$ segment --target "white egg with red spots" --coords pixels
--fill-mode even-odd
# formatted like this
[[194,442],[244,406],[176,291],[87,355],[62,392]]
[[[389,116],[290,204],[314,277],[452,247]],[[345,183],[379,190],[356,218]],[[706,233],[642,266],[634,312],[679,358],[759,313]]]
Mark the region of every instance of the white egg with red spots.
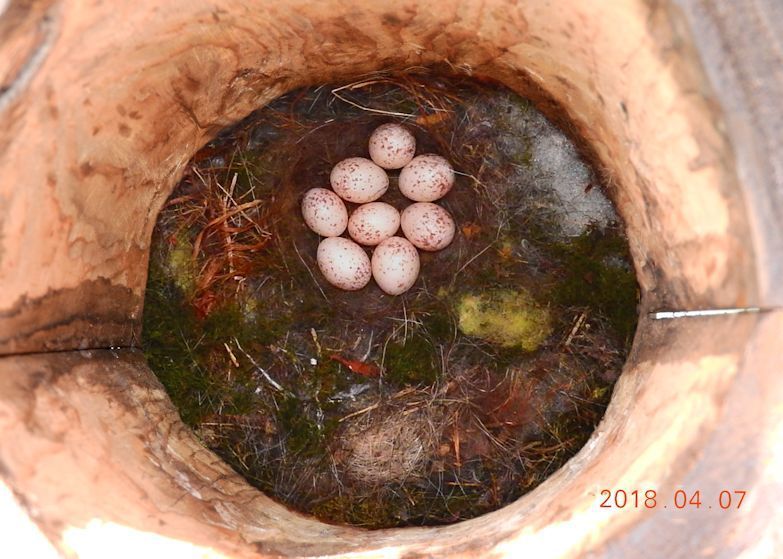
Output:
[[394,236],[380,243],[374,250],[372,258],[372,275],[379,287],[389,295],[398,295],[404,293],[412,287],[418,277],[420,266],[419,254],[415,247],[406,239]]
[[449,212],[443,208],[435,204],[427,202],[419,202],[408,206],[401,214],[401,227],[406,238],[414,245],[420,249],[427,251],[438,251],[449,245],[453,240],[456,230],[455,222]]
[[416,140],[412,133],[404,126],[394,123],[389,123],[378,127],[372,134],[369,141],[369,154],[373,162],[385,169],[400,169],[409,163],[414,157],[416,146]]
[[449,192],[455,183],[455,173],[450,163],[443,157],[433,154],[424,154],[416,157],[402,169],[399,178],[399,188],[403,195],[412,200],[419,202],[431,202],[441,198]]
[[346,229],[348,222],[348,212],[342,199],[329,189],[315,188],[307,191],[302,200],[301,209],[304,221],[311,230],[324,237],[332,237],[341,235]]
[[344,200],[356,203],[365,203],[374,201],[381,197],[388,189],[389,179],[384,169],[380,167],[368,159],[359,157],[352,157],[339,162],[332,170],[330,176],[330,183],[335,192]]
[[323,240],[319,245],[317,251],[317,263],[321,272],[328,282],[338,288],[349,291],[357,291],[368,284],[372,275],[370,259],[362,248],[351,240],[340,237],[331,237]]
[[393,236],[400,227],[400,213],[392,206],[383,202],[372,202],[361,206],[352,213],[348,221],[348,232],[352,239],[361,245],[373,246]]

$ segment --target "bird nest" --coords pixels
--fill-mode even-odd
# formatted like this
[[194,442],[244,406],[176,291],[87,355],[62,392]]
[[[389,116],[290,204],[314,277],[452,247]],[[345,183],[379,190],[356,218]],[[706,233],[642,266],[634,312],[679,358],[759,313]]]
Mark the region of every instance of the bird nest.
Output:
[[[352,84],[303,89],[284,96],[226,131],[199,151],[161,213],[153,238],[145,305],[143,345],[147,357],[182,415],[210,447],[266,494],[324,520],[373,527],[438,524],[470,518],[503,506],[538,485],[582,446],[603,414],[635,329],[637,288],[622,227],[596,174],[570,140],[526,100],[492,84],[429,72],[373,75]],[[319,239],[301,220],[299,205],[306,189],[329,184],[329,170],[342,158],[365,155],[370,131],[388,121],[401,122],[414,132],[420,151],[443,154],[458,171],[455,187],[441,202],[459,225],[452,245],[439,252],[422,254],[420,279],[405,295],[390,297],[371,284],[357,293],[330,287],[319,274],[314,257]],[[401,207],[397,188],[390,188],[384,201]]]

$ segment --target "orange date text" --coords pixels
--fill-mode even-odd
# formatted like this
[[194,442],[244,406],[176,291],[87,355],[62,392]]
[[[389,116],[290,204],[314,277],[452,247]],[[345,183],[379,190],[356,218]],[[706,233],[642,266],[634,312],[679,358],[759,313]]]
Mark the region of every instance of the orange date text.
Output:
[[726,489],[708,494],[700,490],[692,490],[678,489],[668,496],[652,489],[643,490],[605,489],[600,491],[599,507],[616,509],[631,508],[637,509],[641,508],[652,509],[656,508],[673,509],[702,509],[735,510],[741,507],[747,491]]

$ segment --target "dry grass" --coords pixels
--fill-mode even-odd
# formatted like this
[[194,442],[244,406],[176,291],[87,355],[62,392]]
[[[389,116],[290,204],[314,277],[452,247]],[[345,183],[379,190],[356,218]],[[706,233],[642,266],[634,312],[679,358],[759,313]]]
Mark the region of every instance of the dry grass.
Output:
[[192,243],[192,258],[196,266],[196,279],[191,301],[201,316],[206,316],[219,303],[218,298],[228,282],[235,286],[255,271],[253,255],[266,247],[272,237],[266,225],[267,216],[263,214],[265,200],[257,199],[255,188],[244,189],[241,194],[236,192],[238,174],[229,172],[223,177],[219,177],[219,169],[210,168],[208,172],[202,171],[197,164],[192,164],[186,173],[177,196],[169,200],[161,215],[165,218],[163,226],[169,225],[171,241],[188,230],[197,230]]
[[436,443],[440,437],[432,408],[406,409],[392,411],[379,407],[371,414],[366,414],[349,423],[337,437],[340,446],[335,452],[338,462],[348,478],[356,482],[370,486],[401,483],[413,478],[425,476],[426,466],[434,452]]

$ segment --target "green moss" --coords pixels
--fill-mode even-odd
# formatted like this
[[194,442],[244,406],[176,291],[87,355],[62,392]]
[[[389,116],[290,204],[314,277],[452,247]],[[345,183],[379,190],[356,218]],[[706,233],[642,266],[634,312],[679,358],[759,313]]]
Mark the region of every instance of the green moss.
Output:
[[[253,412],[257,403],[253,391],[252,370],[247,368],[236,369],[230,361],[223,342],[231,343],[235,337],[245,350],[252,352],[265,343],[280,336],[285,323],[256,321],[254,317],[248,318],[236,302],[217,307],[203,321],[197,317],[183,290],[182,276],[175,273],[170,258],[151,258],[143,318],[144,352],[149,364],[167,390],[185,423],[194,426],[219,410],[229,414],[243,414]],[[230,377],[224,373],[227,369],[232,371]]]
[[[239,301],[217,310],[206,319],[214,322],[211,332],[219,336],[223,335],[227,332],[239,330],[246,339],[259,346],[267,346],[278,341],[286,335],[294,324],[294,317],[290,308],[281,305],[269,306],[254,296],[245,296]],[[205,325],[205,330],[210,327]],[[241,343],[243,338],[239,338]]]
[[452,339],[454,332],[454,326],[452,314],[446,306],[437,305],[423,321],[423,329],[429,338],[437,343],[439,342],[444,343]]
[[435,349],[429,340],[419,335],[414,335],[403,341],[389,343],[386,348],[384,362],[385,367],[384,378],[398,385],[428,385],[433,383],[438,379],[439,369],[437,363]]
[[[492,509],[485,504],[480,503],[480,494],[472,492],[467,486],[451,492],[447,489],[436,496],[429,494],[425,490],[409,485],[399,487],[379,488],[364,495],[360,498],[343,495],[336,496],[321,502],[314,506],[311,512],[318,517],[332,522],[347,523],[368,528],[391,527],[406,525],[430,525],[434,523],[448,523],[464,515],[472,517]],[[440,484],[443,480],[433,480],[433,486]]]
[[252,347],[259,347],[266,346],[275,342],[285,335],[291,325],[291,316],[286,313],[267,313],[258,308],[254,314],[249,313],[246,306],[242,306],[235,301],[230,301],[216,308],[205,317],[199,326],[204,341],[220,344],[236,337],[247,352]]
[[278,405],[277,415],[279,424],[285,435],[286,447],[288,451],[299,456],[323,456],[325,452],[325,431],[319,428],[318,424],[310,418],[310,416],[303,407],[302,401],[294,397],[285,397]]
[[[347,389],[351,383],[348,376],[343,370],[342,366],[336,361],[331,359],[321,359],[313,370],[313,374],[309,378],[310,389],[309,391],[314,399],[324,404],[337,392]],[[349,373],[351,376],[355,373]]]
[[406,516],[406,512],[409,505],[401,496],[378,493],[372,493],[361,499],[349,496],[339,495],[324,501],[313,507],[312,511],[315,516],[328,519],[332,522],[347,523],[357,526],[372,528],[382,527],[392,527],[400,524]]
[[259,303],[258,297],[246,297],[241,298],[239,302],[242,311],[245,317],[253,317],[257,315],[262,311],[262,307]]
[[520,347],[527,351],[535,351],[552,331],[550,315],[548,309],[539,306],[526,290],[494,289],[481,294],[468,294],[463,296],[457,306],[460,330],[467,335],[477,337],[504,347]]
[[143,318],[144,352],[149,364],[165,387],[186,424],[195,426],[206,413],[203,406],[199,405],[202,397],[211,391],[212,385],[203,369],[199,366],[197,357],[194,353],[196,344],[188,338],[195,324],[195,317],[186,307],[183,312],[181,291],[168,277],[165,271],[154,258],[150,265]]
[[591,230],[570,242],[553,247],[554,252],[562,258],[563,266],[562,276],[553,289],[552,296],[555,301],[566,306],[586,306],[607,319],[621,342],[629,346],[637,321],[638,285],[632,268],[622,264],[630,261],[626,240],[618,234]]
[[180,233],[175,236],[174,240],[175,242],[168,252],[167,256],[168,274],[183,294],[188,295],[192,294],[195,289],[195,284],[196,268],[192,253],[193,251],[193,246],[186,233]]

